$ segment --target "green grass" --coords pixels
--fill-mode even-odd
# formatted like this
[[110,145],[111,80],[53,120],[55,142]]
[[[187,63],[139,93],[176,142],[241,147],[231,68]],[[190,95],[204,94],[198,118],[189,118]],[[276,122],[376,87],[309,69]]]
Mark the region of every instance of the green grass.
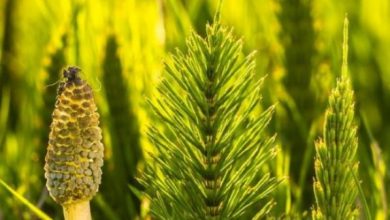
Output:
[[[150,158],[146,152],[156,152],[154,145],[146,137],[147,124],[162,126],[146,103],[148,99],[159,97],[156,89],[163,76],[163,63],[176,48],[184,49],[187,38],[192,30],[204,37],[206,24],[214,16],[218,1],[150,0],[116,0],[112,1],[92,0],[53,1],[45,0],[0,0],[0,178],[8,185],[0,188],[0,219],[26,219],[37,218],[37,209],[54,219],[62,219],[62,211],[46,193],[43,168],[50,114],[61,69],[69,65],[77,65],[83,69],[83,76],[93,87],[100,114],[105,148],[105,159],[103,183],[97,196],[91,203],[93,219],[126,219],[141,215],[145,217],[150,209],[150,203],[143,197],[139,198],[129,189],[129,185],[139,190],[144,190],[135,180],[135,176],[140,176]],[[390,218],[390,191],[387,187],[390,183],[390,135],[390,101],[390,28],[390,6],[387,0],[357,1],[316,0],[312,1],[242,0],[224,0],[221,12],[221,23],[233,28],[234,36],[242,37],[244,55],[256,49],[255,80],[267,76],[261,91],[262,103],[258,113],[276,102],[275,114],[265,131],[265,135],[277,134],[275,142],[280,150],[274,160],[262,166],[262,172],[268,172],[278,178],[286,178],[272,194],[274,205],[268,216],[273,217],[286,217],[309,218],[315,203],[312,187],[314,174],[315,141],[323,134],[324,116],[329,95],[335,86],[342,59],[342,23],[346,12],[350,20],[349,37],[349,69],[352,88],[355,94],[355,119],[357,126],[359,171],[356,177],[361,180],[357,202],[362,217],[369,212],[373,219]],[[31,205],[26,205],[17,198],[23,198]],[[108,47],[111,41],[115,42],[115,48]],[[13,195],[10,190],[17,192],[18,197]]]
[[14,190],[2,180],[0,178],[0,183],[2,187],[3,187],[14,196],[22,203],[30,209],[32,213],[33,213],[38,217],[44,220],[49,220],[53,219],[51,218],[46,214],[39,209],[20,194],[16,191]]

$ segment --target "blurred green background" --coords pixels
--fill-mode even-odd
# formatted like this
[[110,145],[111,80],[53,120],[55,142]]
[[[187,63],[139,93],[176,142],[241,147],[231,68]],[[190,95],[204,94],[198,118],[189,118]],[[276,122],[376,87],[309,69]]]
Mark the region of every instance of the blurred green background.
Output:
[[[57,85],[62,68],[72,65],[82,67],[83,77],[93,86],[101,117],[105,149],[105,164],[103,170],[103,181],[98,194],[92,201],[92,216],[96,219],[126,219],[147,218],[148,205],[147,201],[134,195],[128,185],[140,187],[134,178],[142,169],[143,162],[153,148],[144,136],[147,123],[155,123],[145,102],[152,95],[161,75],[164,58],[177,47],[183,50],[186,36],[193,30],[204,36],[206,22],[210,22],[219,1],[201,0],[0,0],[0,178],[40,209],[55,219],[62,219],[62,208],[55,204],[46,191],[43,166]],[[234,27],[234,34],[243,38],[245,54],[257,49],[257,68],[258,78],[267,75],[263,91],[264,107],[277,102],[277,110],[269,131],[278,133],[277,140],[280,150],[276,160],[269,166],[276,176],[289,176],[274,194],[276,205],[270,215],[275,217],[308,218],[314,202],[312,189],[313,175],[314,141],[321,135],[324,112],[329,94],[341,69],[341,51],[343,18],[347,14],[350,21],[349,42],[349,68],[356,96],[356,116],[359,127],[359,142],[360,178],[372,217],[379,220],[389,217],[390,190],[386,189],[390,182],[389,160],[390,161],[390,3],[386,0],[225,0],[222,9],[222,23]],[[0,219],[37,219],[35,215],[4,188],[0,186]]]

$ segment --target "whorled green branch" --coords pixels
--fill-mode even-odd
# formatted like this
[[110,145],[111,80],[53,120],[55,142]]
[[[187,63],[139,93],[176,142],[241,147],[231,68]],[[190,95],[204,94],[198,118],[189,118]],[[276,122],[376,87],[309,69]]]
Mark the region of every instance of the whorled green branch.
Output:
[[151,201],[151,214],[157,219],[237,219],[243,216],[254,215],[249,211],[256,205],[260,206],[257,214],[257,218],[268,212],[273,204],[268,197],[280,181],[263,171],[263,166],[273,158],[276,153],[273,143],[275,137],[267,138],[264,131],[274,112],[273,106],[259,114],[260,90],[262,80],[256,80],[254,76],[255,63],[253,53],[245,57],[242,56],[242,41],[234,38],[230,30],[219,23],[219,14],[217,13],[214,23],[206,28],[207,35],[204,39],[194,33],[187,39],[185,54],[179,50],[166,62],[164,78],[158,88],[159,96],[150,103],[158,118],[163,122],[163,126],[151,126],[148,133],[151,141],[156,148],[157,153],[152,154],[153,160],[146,168],[142,181],[145,185],[147,194]]
[[326,219],[330,220],[347,219],[355,219],[359,216],[359,211],[356,206],[356,199],[358,192],[358,188],[354,176],[358,176],[358,162],[355,157],[358,145],[357,133],[357,127],[354,123],[354,96],[347,70],[348,65],[347,62],[348,49],[347,45],[348,33],[348,20],[346,19],[344,25],[343,61],[341,78],[337,82],[336,88],[332,92],[329,98],[329,106],[326,113],[323,137],[316,144],[315,173],[314,190],[316,201],[316,207],[313,213],[313,219]]

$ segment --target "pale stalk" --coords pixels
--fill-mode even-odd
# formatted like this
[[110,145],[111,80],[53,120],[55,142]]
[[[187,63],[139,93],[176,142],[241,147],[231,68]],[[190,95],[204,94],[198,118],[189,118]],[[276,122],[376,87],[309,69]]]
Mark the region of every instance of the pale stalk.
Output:
[[93,219],[91,217],[90,206],[89,201],[84,201],[82,202],[65,205],[63,207],[64,216],[65,220],[89,220]]

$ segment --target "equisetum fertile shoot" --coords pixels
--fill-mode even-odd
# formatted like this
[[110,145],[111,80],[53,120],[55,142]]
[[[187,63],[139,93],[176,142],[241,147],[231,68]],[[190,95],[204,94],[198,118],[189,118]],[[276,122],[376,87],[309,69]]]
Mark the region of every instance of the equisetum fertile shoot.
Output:
[[159,95],[157,99],[151,101],[151,105],[157,116],[162,121],[163,126],[152,126],[149,130],[150,140],[156,148],[158,154],[152,154],[153,159],[147,167],[142,180],[146,187],[146,191],[151,201],[151,215],[157,219],[187,219],[185,220],[259,218],[269,212],[273,202],[268,197],[279,182],[262,168],[277,154],[273,144],[274,137],[267,137],[264,131],[274,112],[273,106],[261,112],[259,105],[261,99],[259,90],[263,81],[255,78],[255,63],[253,53],[245,57],[242,53],[242,41],[235,39],[231,31],[219,23],[219,12],[217,14],[212,25],[207,26],[205,39],[194,33],[187,39],[187,49],[185,53],[178,50],[166,63],[164,78],[158,87]]
[[103,159],[103,148],[101,130],[99,127],[99,115],[94,101],[91,87],[83,80],[79,76],[80,69],[76,67],[70,67],[63,71],[64,81],[60,83],[57,94],[57,98],[52,116],[53,120],[50,129],[49,142],[46,156],[45,175],[47,182],[46,186],[52,198],[64,208],[65,219],[90,219],[89,202],[96,193],[101,182]]
[[343,60],[341,78],[338,79],[336,87],[332,92],[329,98],[329,106],[326,112],[323,139],[319,140],[316,144],[315,173],[314,190],[316,201],[316,207],[313,213],[313,219],[337,220],[352,219],[357,219],[359,214],[356,204],[356,197],[358,193],[358,188],[356,179],[358,175],[358,162],[355,157],[358,145],[357,134],[356,136],[357,127],[354,123],[354,96],[347,70],[347,61],[348,49],[347,45],[348,29],[348,21],[346,18],[344,26]]

